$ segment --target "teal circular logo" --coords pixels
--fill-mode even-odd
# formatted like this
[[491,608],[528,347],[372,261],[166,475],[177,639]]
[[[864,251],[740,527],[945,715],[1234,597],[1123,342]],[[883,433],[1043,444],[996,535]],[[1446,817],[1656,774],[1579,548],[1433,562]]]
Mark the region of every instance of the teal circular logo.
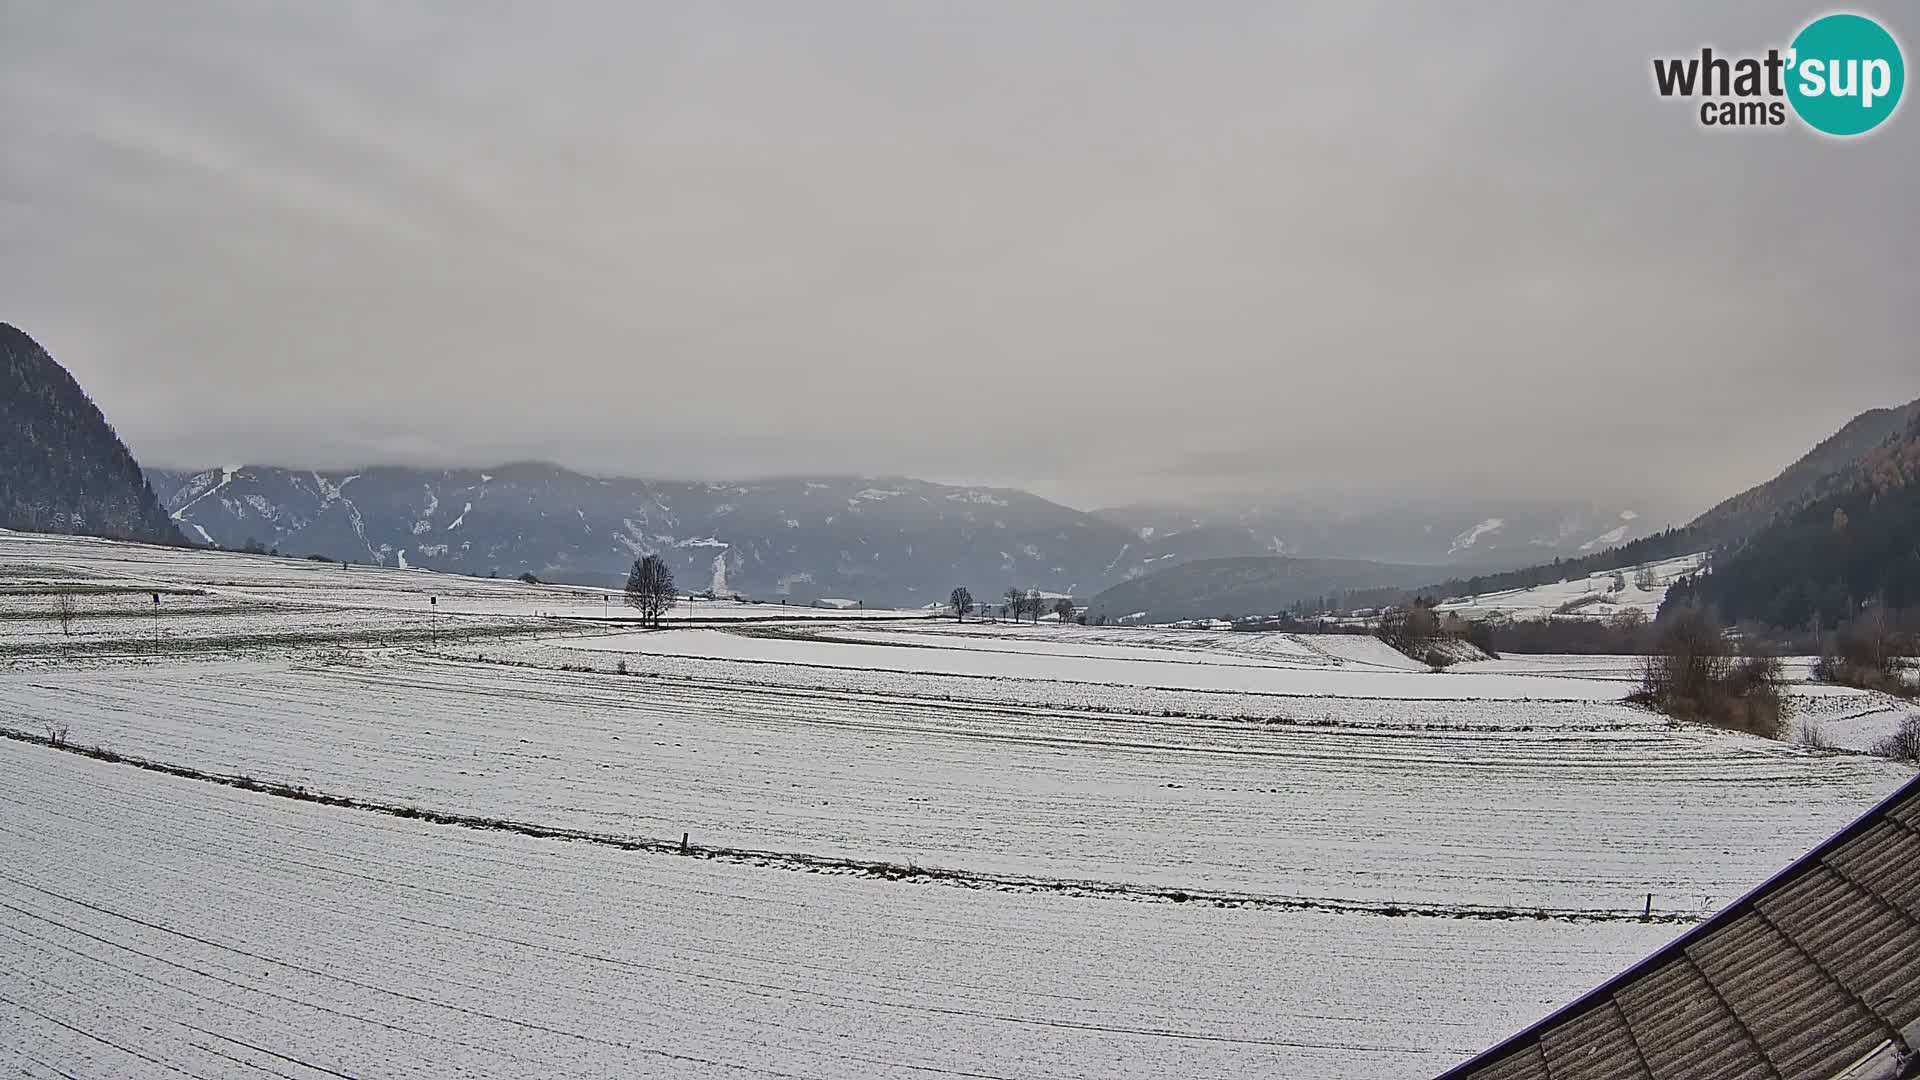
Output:
[[1833,136],[1851,136],[1866,133],[1885,121],[1897,107],[1904,85],[1904,62],[1898,43],[1881,25],[1869,18],[1849,12],[1823,16],[1804,27],[1793,40],[1787,95],[1797,115],[1812,128]]

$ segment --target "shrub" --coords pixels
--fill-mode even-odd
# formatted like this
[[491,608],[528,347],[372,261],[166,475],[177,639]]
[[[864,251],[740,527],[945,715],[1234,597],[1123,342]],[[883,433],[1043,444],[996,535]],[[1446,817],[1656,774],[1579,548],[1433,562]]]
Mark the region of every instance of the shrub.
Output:
[[1727,729],[1777,739],[1784,737],[1788,702],[1779,659],[1765,655],[1734,656],[1725,636],[1715,622],[1697,609],[1683,608],[1656,624],[1656,653],[1648,657],[1640,688],[1628,698],[1680,720],[1700,722]]
[[1823,681],[1910,697],[1920,692],[1908,677],[1909,661],[1904,658],[1915,649],[1915,641],[1901,624],[1898,614],[1876,603],[1837,629],[1823,644],[1820,657],[1812,669],[1814,677]]
[[1894,733],[1876,742],[1870,749],[1871,753],[1904,762],[1920,762],[1920,713],[1905,718]]
[[1390,608],[1382,611],[1376,636],[1393,648],[1410,658],[1421,659],[1425,656],[1428,644],[1439,632],[1439,619],[1435,610],[1436,604],[1432,599],[1418,597],[1406,608]]
[[1802,720],[1798,728],[1795,740],[1796,744],[1809,749],[1820,750],[1834,750],[1833,744],[1818,725],[1810,720]]

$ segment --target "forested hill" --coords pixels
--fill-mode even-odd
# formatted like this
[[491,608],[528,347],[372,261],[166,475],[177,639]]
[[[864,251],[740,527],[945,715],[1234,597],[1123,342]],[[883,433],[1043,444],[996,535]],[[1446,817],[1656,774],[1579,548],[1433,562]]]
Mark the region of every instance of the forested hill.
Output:
[[69,373],[29,336],[10,324],[0,323],[0,527],[39,531],[64,532],[163,542],[179,542],[181,537],[149,487],[142,470],[101,413]]
[[1864,411],[1772,479],[1719,503],[1690,523],[1705,541],[1701,548],[1735,543],[1759,531],[1779,516],[1851,484],[1857,467],[1865,456],[1906,430],[1920,415],[1920,398],[1901,406]]
[[1903,432],[1872,450],[1853,468],[1834,479],[1831,492],[1783,516],[1741,544],[1716,556],[1709,572],[1669,589],[1666,605],[1708,605],[1728,622],[1755,621],[1782,628],[1802,628],[1816,621],[1829,628],[1875,598],[1895,609],[1920,608],[1920,417],[1914,417]]

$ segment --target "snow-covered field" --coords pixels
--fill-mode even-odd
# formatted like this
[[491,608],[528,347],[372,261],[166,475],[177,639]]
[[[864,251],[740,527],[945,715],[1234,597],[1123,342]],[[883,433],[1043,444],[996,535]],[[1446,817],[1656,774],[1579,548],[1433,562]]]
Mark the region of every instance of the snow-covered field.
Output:
[[[194,589],[232,600],[446,617],[534,617],[581,620],[634,619],[619,591],[572,585],[538,584],[375,566],[195,549],[174,549],[88,538],[0,531],[0,565],[10,568],[0,583],[75,580]],[[920,610],[847,609],[683,598],[667,617],[671,621],[798,619],[927,619],[931,613]]]
[[1304,899],[1513,909],[1638,910],[1650,890],[1660,908],[1692,912],[1773,871],[1893,786],[1897,771],[1856,757],[1814,758],[1735,736],[1643,726],[1626,730],[1401,732],[1068,713],[521,669],[450,661],[388,659],[286,670],[249,662],[165,673],[0,679],[0,711],[132,755],[341,794],[622,836],[695,839],[728,847],[908,864],[954,872]]
[[[1153,687],[1244,694],[1385,698],[1616,700],[1622,695],[1616,688],[1587,681],[1542,676],[1518,678],[1462,674],[1438,676],[1408,664],[1355,661],[1333,665],[1322,655],[1299,663],[1228,656],[1147,659],[1127,646],[1066,644],[1073,630],[1065,630],[1061,642],[1033,642],[1025,649],[978,648],[961,641],[948,646],[931,636],[838,633],[827,639],[793,636],[752,636],[716,630],[699,630],[619,634],[580,639],[575,645],[582,650],[720,659],[773,664],[1052,681],[1113,686]],[[1398,657],[1377,641],[1365,638],[1323,635],[1355,650]]]
[[[1813,657],[1788,657],[1782,659],[1783,675],[1788,681],[1792,703],[1789,725],[1796,740],[1810,739],[1835,748],[1864,752],[1894,731],[1906,716],[1920,715],[1920,705],[1878,692],[1812,681]],[[1642,657],[1540,654],[1518,655],[1460,665],[1456,671],[1524,676],[1566,677],[1610,681],[1623,693],[1641,679],[1644,663]]]
[[796,873],[442,826],[258,795],[0,741],[0,1072],[33,1077],[532,1077],[1137,1077],[1292,1076],[1360,1080],[1431,1075],[1660,945],[1673,926],[1370,916],[1105,900]]
[[[1475,663],[1431,674],[1366,637],[872,620],[806,609],[764,623],[646,632],[595,623],[596,594],[393,570],[0,533],[0,728],[117,755],[113,763],[34,743],[0,739],[0,1056],[24,1075],[562,1076],[1217,1076],[1414,1077],[1430,1075],[1591,986],[1780,868],[1912,774],[1878,759],[1672,725],[1619,702],[1638,666],[1631,658],[1537,657]],[[1802,710],[1845,747],[1893,714],[1888,700],[1807,685]],[[45,588],[91,582],[70,635],[54,622]],[[1650,892],[1659,921],[1635,920]]]
[[1534,619],[1552,617],[1575,617],[1589,619],[1609,619],[1631,609],[1652,618],[1665,598],[1669,585],[1699,569],[1705,563],[1704,553],[1626,567],[1617,572],[1623,588],[1613,591],[1615,572],[1598,572],[1540,586],[1447,599],[1438,608],[1467,619]]

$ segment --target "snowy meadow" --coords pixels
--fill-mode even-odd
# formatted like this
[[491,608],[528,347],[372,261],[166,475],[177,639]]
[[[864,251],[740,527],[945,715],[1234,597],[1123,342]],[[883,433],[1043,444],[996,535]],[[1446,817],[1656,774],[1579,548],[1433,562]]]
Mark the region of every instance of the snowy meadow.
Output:
[[0,1067],[23,1076],[565,1076],[1413,1077],[1436,1073],[1612,975],[1755,885],[1893,790],[1911,771],[1846,749],[1896,717],[1873,696],[1803,684],[1795,699],[1834,750],[1680,726],[1626,704],[1632,657],[1528,657],[1464,664],[1438,675],[1365,637],[957,622],[924,615],[713,603],[660,631],[638,631],[600,591],[5,532],[0,536],[0,997]]

